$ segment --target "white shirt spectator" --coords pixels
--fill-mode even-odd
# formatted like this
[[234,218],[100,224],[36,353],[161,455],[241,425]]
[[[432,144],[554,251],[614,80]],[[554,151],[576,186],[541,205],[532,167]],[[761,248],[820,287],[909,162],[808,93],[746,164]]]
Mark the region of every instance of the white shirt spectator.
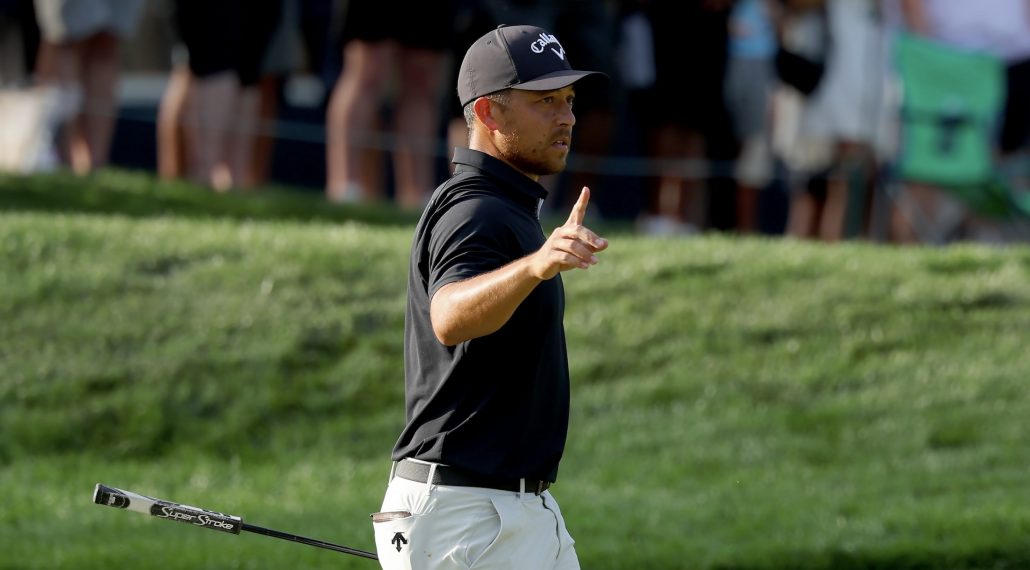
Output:
[[922,0],[931,38],[939,40],[963,49],[991,54],[1008,61],[1030,58],[1030,0]]

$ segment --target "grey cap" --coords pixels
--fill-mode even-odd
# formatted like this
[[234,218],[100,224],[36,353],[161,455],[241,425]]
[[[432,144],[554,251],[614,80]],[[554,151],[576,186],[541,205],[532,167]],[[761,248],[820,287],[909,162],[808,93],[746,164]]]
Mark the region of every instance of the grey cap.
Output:
[[608,77],[601,72],[573,70],[562,45],[554,35],[536,26],[520,25],[516,26],[501,26],[479,38],[467,51],[460,67],[457,84],[458,96],[462,107],[479,97],[509,88],[538,91],[560,89],[588,76],[603,78]]

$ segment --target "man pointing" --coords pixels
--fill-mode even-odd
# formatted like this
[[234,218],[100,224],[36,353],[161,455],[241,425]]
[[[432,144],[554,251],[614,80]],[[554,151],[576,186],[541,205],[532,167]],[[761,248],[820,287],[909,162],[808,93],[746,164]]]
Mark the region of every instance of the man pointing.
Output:
[[378,554],[385,569],[522,568],[535,570],[580,568],[572,540],[549,488],[556,478],[569,427],[569,377],[563,321],[564,293],[560,272],[593,266],[609,243],[583,225],[591,192],[585,187],[565,224],[545,237],[537,217],[547,192],[538,182],[540,177],[564,170],[575,123],[573,108],[576,89],[603,84],[603,74],[573,70],[558,38],[534,26],[502,26],[478,39],[468,50],[460,67],[457,89],[469,129],[469,149],[456,148],[454,176],[436,189],[416,229],[410,257],[405,334],[406,425],[395,446],[390,481],[381,512],[373,515]]

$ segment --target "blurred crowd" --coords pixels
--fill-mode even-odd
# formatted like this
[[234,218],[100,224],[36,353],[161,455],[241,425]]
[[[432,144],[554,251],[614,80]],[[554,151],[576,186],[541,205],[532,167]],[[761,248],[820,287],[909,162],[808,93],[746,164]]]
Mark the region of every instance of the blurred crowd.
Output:
[[162,177],[191,179],[219,191],[248,189],[267,182],[284,92],[294,76],[318,77],[324,88],[319,103],[324,123],[324,196],[331,202],[393,201],[401,208],[418,209],[447,174],[449,149],[466,143],[465,124],[454,93],[456,69],[468,44],[499,24],[534,24],[555,32],[578,68],[604,71],[612,80],[606,93],[578,93],[574,145],[567,172],[544,181],[552,190],[551,208],[566,210],[581,185],[596,189],[605,216],[632,219],[643,233],[679,235],[715,230],[786,235],[831,241],[850,238],[939,243],[960,239],[1006,241],[1027,239],[1025,219],[1030,217],[1030,0],[394,0],[0,0],[0,169],[39,170],[65,166],[83,175],[107,165],[118,112],[117,89],[125,50],[132,50],[144,8],[160,12],[171,36],[165,88],[155,115],[157,169]]

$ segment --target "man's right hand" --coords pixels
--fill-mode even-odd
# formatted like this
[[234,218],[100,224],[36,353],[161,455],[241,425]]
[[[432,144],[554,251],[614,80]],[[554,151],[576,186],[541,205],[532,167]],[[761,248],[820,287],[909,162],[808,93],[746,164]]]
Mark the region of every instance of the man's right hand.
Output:
[[582,225],[590,196],[589,189],[585,187],[565,224],[555,230],[539,250],[493,271],[441,287],[432,298],[430,308],[432,326],[439,342],[450,347],[464,341],[493,333],[505,324],[522,302],[541,281],[550,279],[562,271],[577,268],[585,269],[598,262],[595,254],[607,248],[609,242]]
[[590,196],[590,188],[584,187],[565,224],[555,229],[541,248],[531,256],[530,268],[533,275],[542,280],[551,279],[560,272],[572,269],[586,269],[598,263],[597,253],[608,248],[608,242],[583,225]]

